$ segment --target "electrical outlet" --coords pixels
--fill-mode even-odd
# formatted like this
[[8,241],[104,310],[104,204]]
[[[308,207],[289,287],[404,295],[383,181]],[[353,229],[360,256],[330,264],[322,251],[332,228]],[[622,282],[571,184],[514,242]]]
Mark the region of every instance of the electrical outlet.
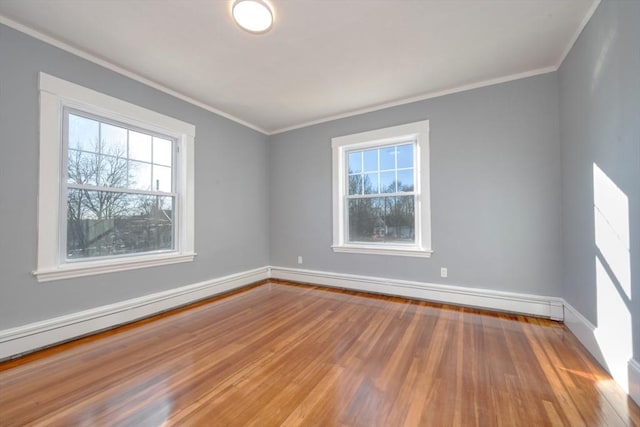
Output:
[[297,258],[297,262],[298,264],[302,264],[303,263],[303,259],[302,256],[298,256]]
[[446,267],[442,267],[440,273],[441,277],[444,278],[448,277],[448,269]]

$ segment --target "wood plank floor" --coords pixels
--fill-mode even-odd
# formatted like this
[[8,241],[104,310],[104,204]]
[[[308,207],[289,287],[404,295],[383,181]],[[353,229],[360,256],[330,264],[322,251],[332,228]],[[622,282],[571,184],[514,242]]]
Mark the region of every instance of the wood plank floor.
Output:
[[270,282],[214,301],[41,352],[21,360],[0,364],[0,426],[156,426],[165,425],[224,426],[563,426],[640,426],[640,410],[593,360],[561,323],[512,315],[483,313],[476,310],[274,282]]

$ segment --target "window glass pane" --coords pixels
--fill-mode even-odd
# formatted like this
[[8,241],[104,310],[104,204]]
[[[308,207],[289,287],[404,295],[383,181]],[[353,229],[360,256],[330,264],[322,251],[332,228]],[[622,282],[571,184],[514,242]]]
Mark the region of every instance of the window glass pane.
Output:
[[104,123],[101,123],[101,153],[117,157],[127,157],[127,130],[123,128]]
[[379,233],[385,234],[379,227],[384,225],[384,198],[367,198],[363,199],[350,199],[348,208],[349,210],[349,242],[370,242],[378,240]]
[[395,174],[394,170],[389,172],[380,172],[380,193],[392,193],[396,192],[396,187]]
[[362,171],[362,152],[353,152],[348,154],[348,173],[358,173]]
[[378,173],[368,173],[364,175],[364,180],[363,184],[364,188],[364,194],[378,194]]
[[98,176],[97,185],[107,187],[127,187],[127,178],[128,174],[127,167],[127,158],[111,156],[101,155],[96,157],[98,162],[97,166]]
[[172,179],[171,168],[163,166],[153,165],[153,180],[152,182],[153,186],[153,190],[157,191],[168,192],[172,192]]
[[67,259],[76,259],[119,255],[173,249],[173,222],[174,202],[173,197],[143,195],[87,190],[69,189],[67,201]]
[[142,161],[151,162],[152,160],[152,144],[152,136],[133,131],[129,131],[129,158]]
[[390,242],[414,243],[415,239],[415,225],[414,196],[401,196],[399,197],[388,197],[385,201],[386,215],[385,219],[386,229],[385,241]]
[[97,121],[72,114],[68,114],[68,148],[89,151],[98,152],[99,146],[99,124]]
[[401,145],[397,147],[397,168],[411,168],[414,166],[413,153],[413,144],[404,144],[406,145]]
[[362,194],[362,175],[358,174],[359,175],[350,175],[349,178],[349,183],[348,194],[351,195],[358,194]]
[[370,150],[364,151],[364,172],[377,171],[378,169],[378,149],[373,149],[375,150]]
[[349,199],[349,242],[376,242],[415,243],[415,229],[414,196],[403,196],[399,197],[384,197],[364,199]]
[[153,137],[153,163],[168,166],[172,166],[172,157],[173,149],[172,151],[173,144],[171,140],[164,139],[156,137]]
[[396,146],[380,148],[380,170],[390,170],[395,169],[395,156]]
[[134,189],[145,190],[151,190],[151,164],[133,161],[129,161],[128,164],[129,169],[128,172],[129,181],[128,184],[128,188]]
[[397,172],[398,180],[398,192],[405,191],[414,191],[414,184],[413,169],[407,169],[405,170],[400,170]]
[[67,154],[67,182],[72,184],[89,185],[97,185],[98,177],[98,172],[99,158],[97,154],[70,149]]

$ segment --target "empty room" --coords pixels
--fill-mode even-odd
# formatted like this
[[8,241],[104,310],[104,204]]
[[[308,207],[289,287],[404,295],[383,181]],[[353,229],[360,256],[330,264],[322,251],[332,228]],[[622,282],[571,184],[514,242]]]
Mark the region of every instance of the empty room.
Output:
[[0,426],[640,426],[640,9],[638,0],[0,0],[0,326]]

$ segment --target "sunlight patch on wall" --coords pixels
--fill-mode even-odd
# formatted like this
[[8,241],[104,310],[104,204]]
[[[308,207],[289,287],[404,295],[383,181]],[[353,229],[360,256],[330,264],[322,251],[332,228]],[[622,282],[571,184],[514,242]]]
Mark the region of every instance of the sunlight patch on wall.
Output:
[[595,335],[612,377],[621,385],[624,390],[628,392],[628,373],[627,368],[628,362],[632,355],[632,324],[631,315],[625,303],[598,257],[596,257],[596,267],[598,319]]
[[598,166],[594,163],[594,208],[595,230],[595,243],[628,299],[631,299],[631,273],[630,252],[629,207],[628,198]]
[[611,374],[624,390],[628,392],[628,378],[627,365],[632,356],[632,319],[629,309],[631,297],[631,279],[629,233],[629,215],[628,198],[602,170],[594,163],[593,167],[594,193],[594,215],[595,241],[598,251],[595,257],[595,263],[597,294],[597,328],[595,332],[596,338]]

